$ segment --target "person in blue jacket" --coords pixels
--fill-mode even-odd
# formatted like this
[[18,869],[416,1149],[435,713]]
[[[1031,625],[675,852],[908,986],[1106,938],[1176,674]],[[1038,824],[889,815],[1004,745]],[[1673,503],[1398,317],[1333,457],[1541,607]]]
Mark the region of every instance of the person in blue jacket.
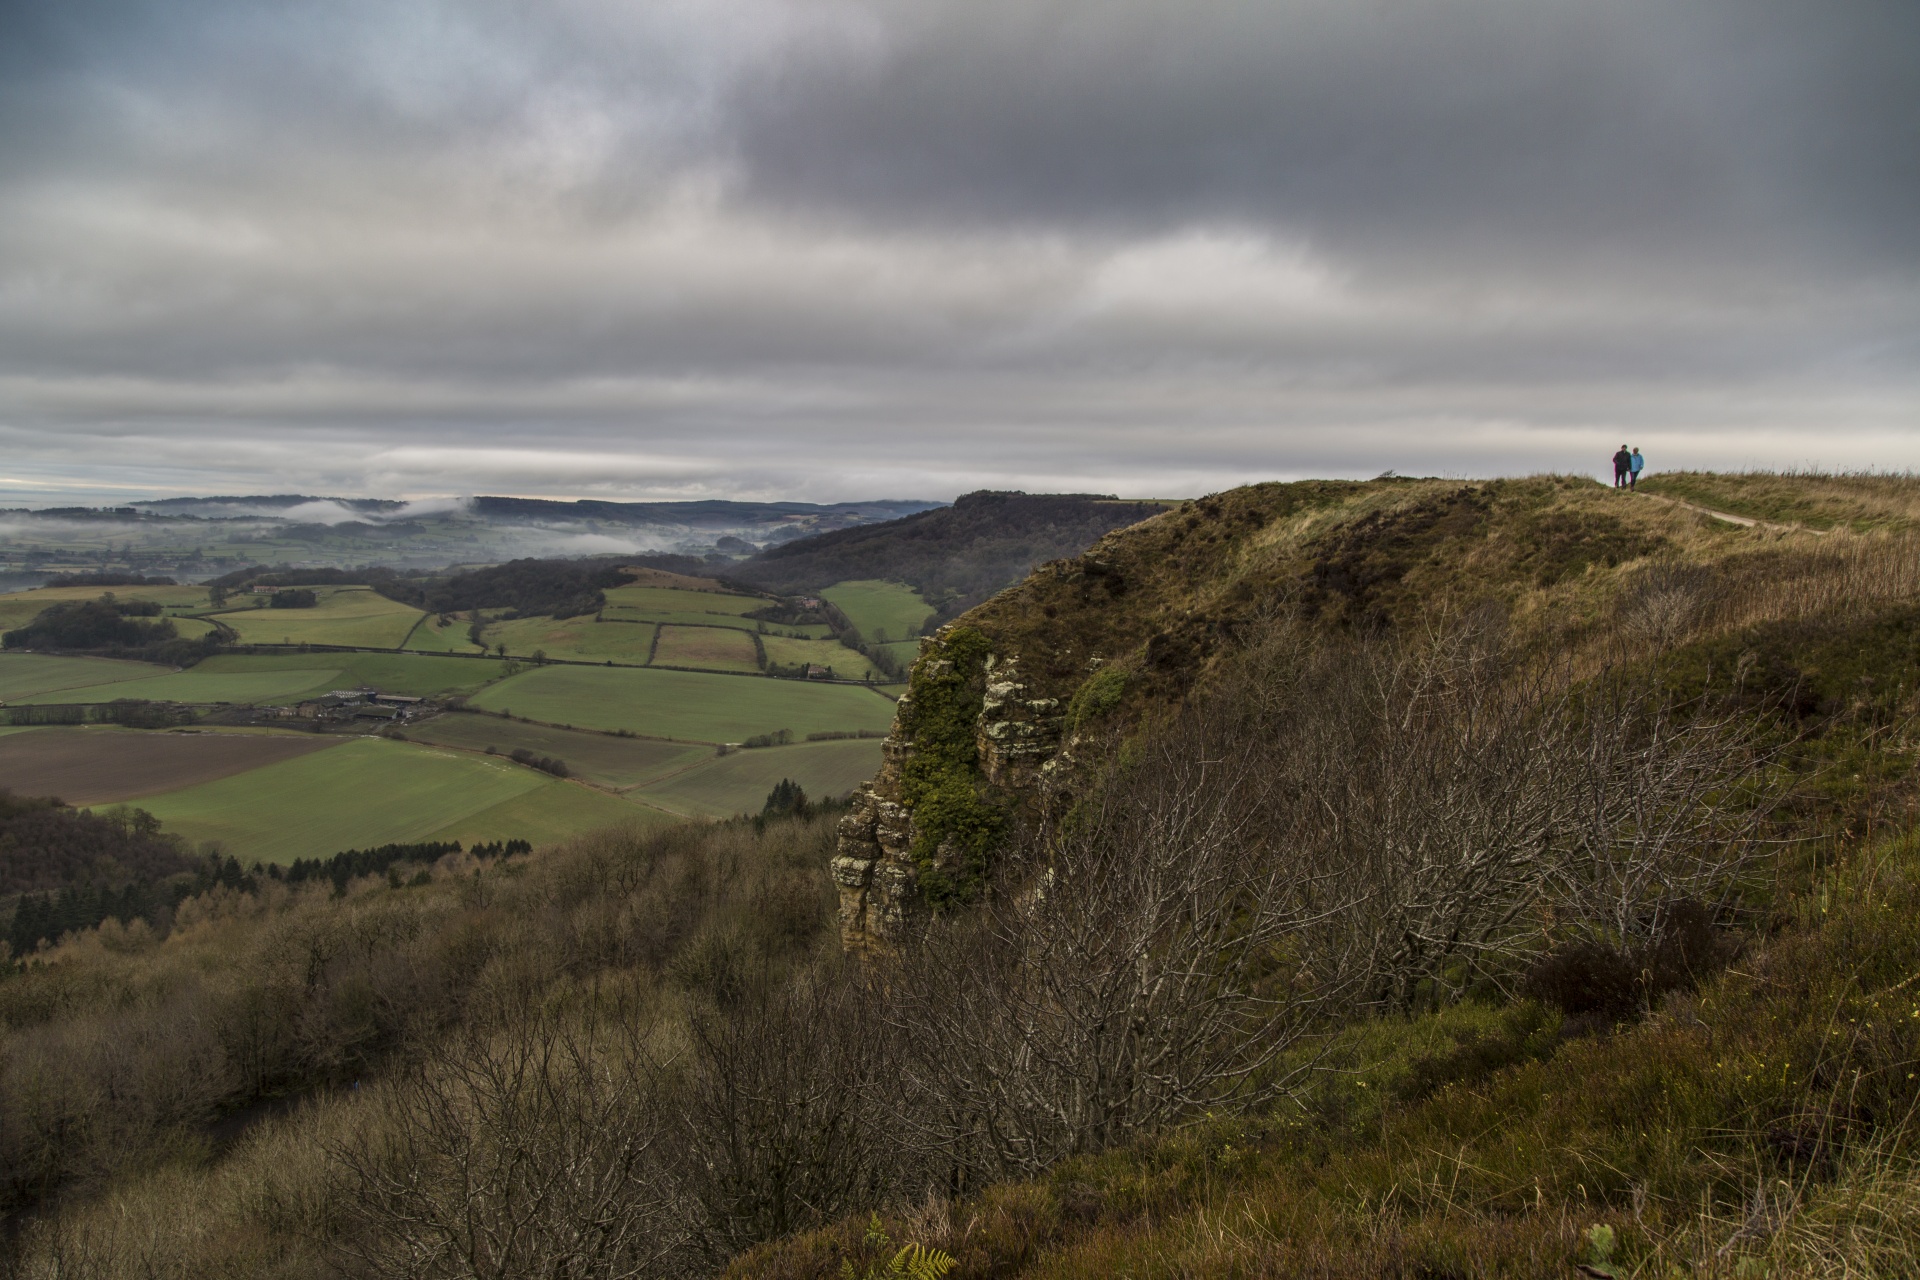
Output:
[[1637,489],[1637,479],[1644,466],[1644,459],[1639,449],[1635,447],[1632,451],[1629,466],[1629,489]]

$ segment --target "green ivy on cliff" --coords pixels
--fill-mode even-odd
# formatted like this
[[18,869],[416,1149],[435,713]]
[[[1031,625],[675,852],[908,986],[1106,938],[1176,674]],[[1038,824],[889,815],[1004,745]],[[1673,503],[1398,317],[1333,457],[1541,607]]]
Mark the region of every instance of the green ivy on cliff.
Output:
[[[975,734],[984,699],[985,669],[992,642],[975,628],[958,628],[930,642],[915,668],[902,727],[914,751],[902,768],[901,793],[904,806],[912,813],[914,834],[912,849],[921,890],[936,911],[976,900],[984,884],[989,857],[1005,826],[1005,813],[981,793],[981,775]],[[961,856],[940,866],[935,857],[944,845]]]

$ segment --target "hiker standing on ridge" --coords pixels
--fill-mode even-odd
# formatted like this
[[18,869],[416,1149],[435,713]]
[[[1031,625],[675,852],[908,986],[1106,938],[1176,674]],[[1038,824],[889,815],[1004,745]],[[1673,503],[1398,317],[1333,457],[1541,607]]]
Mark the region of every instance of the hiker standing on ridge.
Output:
[[1632,457],[1627,445],[1623,444],[1613,457],[1614,475],[1614,485],[1615,489],[1629,487],[1629,479]]
[[1630,490],[1637,489],[1637,479],[1644,467],[1644,459],[1639,449],[1635,447],[1632,451],[1629,467],[1629,482],[1628,486]]

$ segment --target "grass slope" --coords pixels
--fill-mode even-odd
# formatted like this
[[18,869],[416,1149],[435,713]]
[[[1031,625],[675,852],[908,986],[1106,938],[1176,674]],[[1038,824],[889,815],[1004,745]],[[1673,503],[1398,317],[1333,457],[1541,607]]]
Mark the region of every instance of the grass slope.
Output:
[[447,713],[406,728],[409,739],[483,752],[489,745],[503,754],[519,748],[564,760],[576,776],[606,787],[622,788],[635,787],[712,756],[710,747],[555,728],[474,714]]
[[23,653],[0,653],[0,702],[16,701],[33,696],[148,679],[170,670],[146,663],[95,658],[63,657]]
[[437,841],[458,841],[465,845],[508,838],[524,838],[539,847],[590,831],[619,827],[658,828],[683,822],[682,816],[633,800],[620,798],[574,783],[554,783],[517,795],[439,828],[422,838]]
[[407,650],[434,653],[476,653],[482,651],[468,639],[470,623],[463,618],[452,618],[443,627],[434,615],[425,615],[408,637],[404,646]]
[[664,780],[640,787],[636,794],[680,811],[716,817],[759,812],[772,788],[784,778],[799,782],[809,797],[816,800],[843,796],[872,777],[882,764],[880,739],[799,743],[792,746],[742,751],[708,759]]
[[916,635],[935,611],[914,588],[900,583],[875,580],[855,580],[838,583],[821,591],[820,595],[840,609],[869,642],[899,641]]
[[[316,754],[268,765],[243,774],[150,797],[140,805],[160,819],[167,829],[194,841],[218,840],[243,861],[285,862],[300,857],[324,856],[343,849],[421,840],[483,812],[537,790],[562,787],[570,801],[590,794],[539,772],[499,759],[370,737],[356,739]],[[551,812],[537,811],[541,838],[551,838]],[[576,830],[590,829],[604,814],[586,811]],[[512,838],[520,832],[499,829],[487,838]]]
[[785,728],[800,736],[813,732],[888,728],[894,711],[890,704],[864,689],[848,686],[665,670],[552,666],[530,670],[486,689],[472,700],[475,707],[552,723],[600,729],[625,729],[654,736],[715,743],[736,741]]
[[318,600],[314,607],[303,609],[275,609],[268,607],[253,607],[212,615],[237,633],[241,642],[256,644],[303,643],[393,648],[399,647],[422,616],[420,611],[363,587],[315,587]]
[[1667,472],[1645,476],[1638,485],[1642,492],[1688,502],[1710,509],[1781,524],[1801,524],[1816,530],[1847,528],[1857,531],[1906,531],[1920,526],[1920,497],[1909,478],[1895,475],[1830,476],[1763,472],[1733,473]]

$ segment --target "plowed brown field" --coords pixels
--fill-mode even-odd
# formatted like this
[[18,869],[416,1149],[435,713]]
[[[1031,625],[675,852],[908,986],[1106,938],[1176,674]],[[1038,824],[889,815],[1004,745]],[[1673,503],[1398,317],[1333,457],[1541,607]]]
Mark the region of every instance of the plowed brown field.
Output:
[[119,802],[229,776],[338,744],[339,737],[287,733],[253,734],[190,733],[91,728],[54,727],[0,737],[0,786],[22,796],[56,796],[76,806]]

